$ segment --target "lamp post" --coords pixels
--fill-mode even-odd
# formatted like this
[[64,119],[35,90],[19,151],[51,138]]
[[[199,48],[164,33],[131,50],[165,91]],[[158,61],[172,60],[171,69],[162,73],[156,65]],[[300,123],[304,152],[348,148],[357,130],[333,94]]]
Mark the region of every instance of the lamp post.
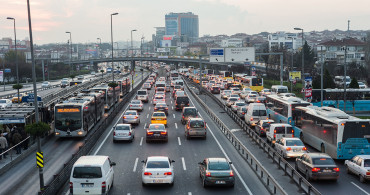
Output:
[[99,44],[99,54],[101,60],[102,56],[101,53],[102,55],[101,49],[101,38],[98,38],[96,39],[100,41]]
[[15,19],[16,18],[11,17],[7,17],[8,20],[13,20],[14,24],[14,35],[15,39],[14,37],[15,42],[14,47],[15,45],[15,56],[16,70],[16,74],[17,84],[19,84],[19,80],[18,67],[18,62],[17,49],[17,45],[16,34]]
[[301,79],[304,87],[304,29],[300,28],[294,28],[294,30],[301,30],[302,32],[302,77]]
[[71,32],[67,31],[66,33],[70,35],[70,58],[69,65],[71,69],[70,70],[70,74],[72,74],[73,70],[73,68],[71,64],[72,58],[72,43]]
[[113,43],[113,30],[112,21],[113,15],[118,15],[118,13],[115,13],[111,14],[111,38],[112,52],[112,79],[114,83],[114,62],[113,56],[114,58],[113,53],[114,55],[113,50],[114,52]]
[[[35,116],[35,122],[38,123],[39,121],[38,115],[39,116],[37,97],[36,77],[35,64],[34,53],[33,42],[32,29],[31,20],[30,7],[29,0],[27,0],[28,20],[29,27],[30,45],[31,54],[32,68],[33,89],[34,96],[35,98],[34,98]],[[39,172],[40,186],[40,190],[43,191],[44,190],[44,186],[43,169],[42,167],[39,167]],[[37,136],[37,151],[40,153],[42,153],[41,149],[41,145],[40,136]]]
[[131,83],[132,87],[132,91],[133,89],[134,82],[133,77],[135,66],[133,60],[133,39],[132,32],[137,31],[136,29],[132,30],[131,31],[131,69],[132,81]]

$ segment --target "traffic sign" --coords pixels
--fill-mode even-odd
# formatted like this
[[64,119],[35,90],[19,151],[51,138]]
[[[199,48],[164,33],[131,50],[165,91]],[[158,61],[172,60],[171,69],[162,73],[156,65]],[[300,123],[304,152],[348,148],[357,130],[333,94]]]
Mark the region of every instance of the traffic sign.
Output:
[[251,61],[255,61],[255,48],[253,47],[243,47],[239,48],[225,48],[225,62],[240,62]]
[[222,62],[226,61],[224,59],[224,48],[211,48],[210,51],[210,62]]
[[36,163],[38,168],[43,168],[44,166],[43,156],[43,152],[37,152],[36,155]]
[[4,72],[7,73],[11,73],[11,69],[5,69]]

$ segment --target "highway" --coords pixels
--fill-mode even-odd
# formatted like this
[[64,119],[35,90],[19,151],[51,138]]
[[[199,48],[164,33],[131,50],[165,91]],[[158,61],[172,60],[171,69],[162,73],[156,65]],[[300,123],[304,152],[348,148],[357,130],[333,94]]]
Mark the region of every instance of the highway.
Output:
[[[12,194],[16,195],[23,194],[36,194],[39,190],[39,174],[38,169],[36,166],[36,162],[35,153],[32,153],[22,161],[0,176],[0,194]],[[47,141],[42,147],[44,155],[44,159],[45,165],[44,170],[44,174],[45,186],[49,183],[53,177],[53,175],[58,173],[58,172],[63,166],[63,164],[69,160],[73,154],[77,152],[79,148],[83,143],[85,138],[60,138],[54,137]],[[135,83],[139,83],[141,80],[141,73],[135,78]],[[109,115],[106,112],[105,116]],[[60,89],[59,87],[54,89]]]
[[[367,183],[362,183],[359,181],[359,177],[352,174],[347,174],[346,169],[344,165],[344,160],[334,160],[340,169],[340,174],[339,178],[337,182],[331,181],[311,181],[310,183],[316,188],[323,194],[365,194],[370,195],[370,185]],[[246,140],[251,140],[248,135],[243,132],[238,130],[242,128],[234,122],[232,120],[226,113],[218,116],[225,120],[229,122],[226,124],[234,125],[230,127],[237,130],[233,132],[238,136],[242,138],[242,140],[245,140],[245,144],[250,148],[254,145]],[[201,95],[202,100],[206,102],[209,107],[215,112],[221,112],[224,110],[219,107],[217,103],[210,98],[205,95]],[[263,151],[256,146],[256,150],[251,150],[259,160],[261,162],[265,162],[261,155],[257,155]],[[276,172],[277,166],[273,164],[271,160],[267,161],[267,164],[269,161],[272,166],[266,164],[266,168],[272,173]],[[309,152],[320,152],[315,149],[306,144]],[[294,167],[295,159],[287,159],[290,164]],[[214,94],[218,99],[224,102],[221,98],[221,94]],[[280,180],[280,178],[283,179],[284,178],[279,177],[279,182],[284,180]]]

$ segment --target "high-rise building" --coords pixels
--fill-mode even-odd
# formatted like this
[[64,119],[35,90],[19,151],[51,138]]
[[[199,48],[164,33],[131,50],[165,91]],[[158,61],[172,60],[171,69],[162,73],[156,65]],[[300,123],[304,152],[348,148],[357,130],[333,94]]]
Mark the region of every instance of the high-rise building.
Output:
[[166,35],[174,35],[178,37],[185,36],[190,37],[188,38],[192,41],[196,41],[199,37],[199,22],[198,15],[196,15],[191,12],[186,12],[188,13],[170,13],[165,15],[165,21]]

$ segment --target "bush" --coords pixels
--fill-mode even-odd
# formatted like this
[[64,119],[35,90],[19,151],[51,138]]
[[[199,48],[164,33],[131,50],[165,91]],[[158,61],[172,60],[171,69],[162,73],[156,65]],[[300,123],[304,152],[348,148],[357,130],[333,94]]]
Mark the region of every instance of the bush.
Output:
[[26,132],[32,135],[37,136],[41,136],[45,134],[45,133],[51,129],[49,125],[43,122],[37,122],[39,123],[35,123],[27,125],[25,127]]

